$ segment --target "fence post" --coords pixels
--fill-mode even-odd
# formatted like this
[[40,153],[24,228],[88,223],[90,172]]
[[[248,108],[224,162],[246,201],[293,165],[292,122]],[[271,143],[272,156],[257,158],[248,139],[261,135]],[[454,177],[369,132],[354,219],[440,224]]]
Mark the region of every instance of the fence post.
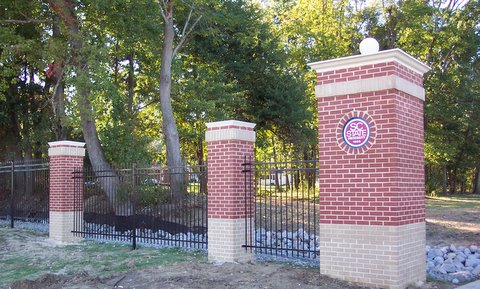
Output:
[[[65,242],[72,242],[79,239],[73,235],[72,231],[74,228],[74,219],[76,214],[82,216],[83,210],[83,193],[76,197],[82,202],[82,206],[75,206],[74,202],[75,198],[74,189],[74,172],[76,168],[83,168],[83,162],[85,154],[84,143],[69,141],[59,141],[55,142],[50,142],[48,152],[50,159],[50,192],[49,197],[50,209],[49,238],[55,240]],[[81,181],[79,189],[83,192],[83,181]]]
[[137,197],[136,192],[136,163],[132,164],[132,183],[131,187],[132,191],[131,197],[132,203],[133,218],[132,223],[133,223],[132,234],[132,249],[135,250],[137,245],[136,241],[136,231],[137,227],[136,208]]
[[318,102],[318,125],[320,196],[320,272],[333,277],[377,287],[396,289],[404,288],[413,283],[425,281],[425,256],[424,149],[423,106],[425,94],[423,86],[423,75],[429,68],[401,50],[395,49],[380,52],[376,49],[360,55],[308,64],[317,71],[317,84],[315,91]]
[[244,190],[245,183],[242,171],[245,156],[253,156],[254,152],[255,134],[254,129],[256,124],[232,120],[207,123],[206,139],[208,152],[208,180],[207,184],[208,198],[208,257],[210,261],[233,262],[245,262],[251,260],[253,255],[242,246],[251,228],[245,229],[245,224],[252,224],[247,220],[252,218],[252,210],[246,210],[245,203],[251,204],[251,198],[246,197]]
[[11,220],[10,227],[13,228],[14,228],[14,222],[15,204],[15,180],[14,174],[15,168],[14,160],[12,160],[11,165],[11,190],[10,194],[11,192],[10,202],[11,200],[10,207]]

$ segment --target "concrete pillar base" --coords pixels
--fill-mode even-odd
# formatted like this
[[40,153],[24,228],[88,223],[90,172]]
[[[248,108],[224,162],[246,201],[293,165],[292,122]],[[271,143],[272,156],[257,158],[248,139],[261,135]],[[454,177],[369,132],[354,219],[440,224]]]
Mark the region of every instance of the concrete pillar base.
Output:
[[[245,242],[245,219],[228,219],[208,218],[208,225],[209,230],[208,235],[208,257],[209,261],[226,262],[234,262],[245,263],[253,260],[254,256],[250,249],[243,248],[242,246]],[[250,228],[247,226],[247,240],[250,240]],[[250,220],[247,220],[247,225],[251,224]]]
[[320,224],[320,273],[339,279],[379,287],[393,289],[402,289],[413,283],[426,281],[425,263],[425,222],[397,226],[348,225],[336,224]]
[[52,210],[49,214],[50,218],[49,239],[62,242],[79,242],[83,238],[75,236],[72,232],[74,228],[74,220],[75,218],[83,220],[83,212],[52,212]]

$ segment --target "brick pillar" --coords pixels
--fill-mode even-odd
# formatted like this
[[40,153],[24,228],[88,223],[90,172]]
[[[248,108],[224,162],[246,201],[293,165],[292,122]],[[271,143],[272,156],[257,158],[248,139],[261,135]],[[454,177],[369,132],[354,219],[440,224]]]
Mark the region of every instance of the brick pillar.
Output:
[[50,193],[49,198],[50,214],[49,235],[50,239],[65,242],[72,242],[78,240],[71,232],[73,230],[74,218],[75,213],[83,213],[75,211],[82,208],[74,208],[74,182],[73,175],[74,169],[83,168],[83,162],[85,154],[84,143],[68,141],[49,142],[49,147],[48,154],[50,158]]
[[254,152],[255,134],[254,130],[255,124],[238,121],[231,120],[207,123],[206,139],[208,152],[208,257],[211,261],[234,262],[245,262],[252,258],[252,253],[241,247],[245,242],[246,234],[250,233],[250,228],[244,227],[251,224],[252,210],[246,211],[246,203],[251,209],[251,198],[245,198],[244,185],[245,181],[242,164],[245,160],[245,156],[253,157]]
[[425,244],[424,137],[423,106],[425,94],[423,87],[423,74],[430,69],[401,50],[395,49],[369,54],[348,57],[309,64],[317,73],[316,96],[318,100],[320,196],[320,273],[337,278],[384,288],[403,288],[412,283],[425,281]]

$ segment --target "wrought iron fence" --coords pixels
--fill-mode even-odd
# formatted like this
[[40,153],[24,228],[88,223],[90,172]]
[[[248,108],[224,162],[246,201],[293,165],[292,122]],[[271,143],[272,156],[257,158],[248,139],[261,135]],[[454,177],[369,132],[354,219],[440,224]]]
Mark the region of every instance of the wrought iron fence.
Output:
[[86,168],[75,171],[74,175],[75,183],[75,207],[82,213],[75,216],[74,233],[85,238],[91,238],[118,241],[131,242],[134,249],[138,243],[191,248],[207,248],[207,171],[206,166],[187,166],[180,168],[169,169],[158,167],[140,167],[133,165],[124,168],[108,169],[100,169]]
[[40,223],[48,223],[49,219],[49,162],[45,158],[25,161],[13,161],[4,163],[0,163],[0,219],[5,219],[10,220],[10,225],[13,229],[16,220]]
[[319,223],[319,201],[317,160],[271,161],[255,162],[246,159],[244,164],[245,184],[246,199],[253,199],[254,219],[246,219],[245,229],[250,231],[250,238],[245,240],[244,247],[254,249],[256,253],[288,257],[312,259],[318,259],[319,253],[319,240],[317,227]]

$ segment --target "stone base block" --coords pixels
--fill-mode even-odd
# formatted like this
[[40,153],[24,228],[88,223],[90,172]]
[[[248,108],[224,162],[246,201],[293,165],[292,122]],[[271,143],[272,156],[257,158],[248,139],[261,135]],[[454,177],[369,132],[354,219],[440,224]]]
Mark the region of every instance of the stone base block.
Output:
[[60,212],[50,211],[49,216],[50,220],[49,227],[49,238],[53,240],[64,242],[76,242],[81,240],[83,238],[74,236],[72,232],[74,228],[74,219],[75,217],[80,220],[83,220],[83,212]]
[[369,286],[393,289],[405,289],[408,285],[426,281],[425,252],[426,235],[424,222],[399,226],[378,226],[356,225],[320,224],[320,273],[336,278]]
[[[226,219],[208,218],[208,258],[210,261],[229,262],[237,262],[244,263],[253,260],[253,253],[245,248],[241,246],[245,244],[245,219]],[[247,238],[249,238],[250,233],[250,229],[247,227]],[[252,223],[247,220],[248,227]]]

